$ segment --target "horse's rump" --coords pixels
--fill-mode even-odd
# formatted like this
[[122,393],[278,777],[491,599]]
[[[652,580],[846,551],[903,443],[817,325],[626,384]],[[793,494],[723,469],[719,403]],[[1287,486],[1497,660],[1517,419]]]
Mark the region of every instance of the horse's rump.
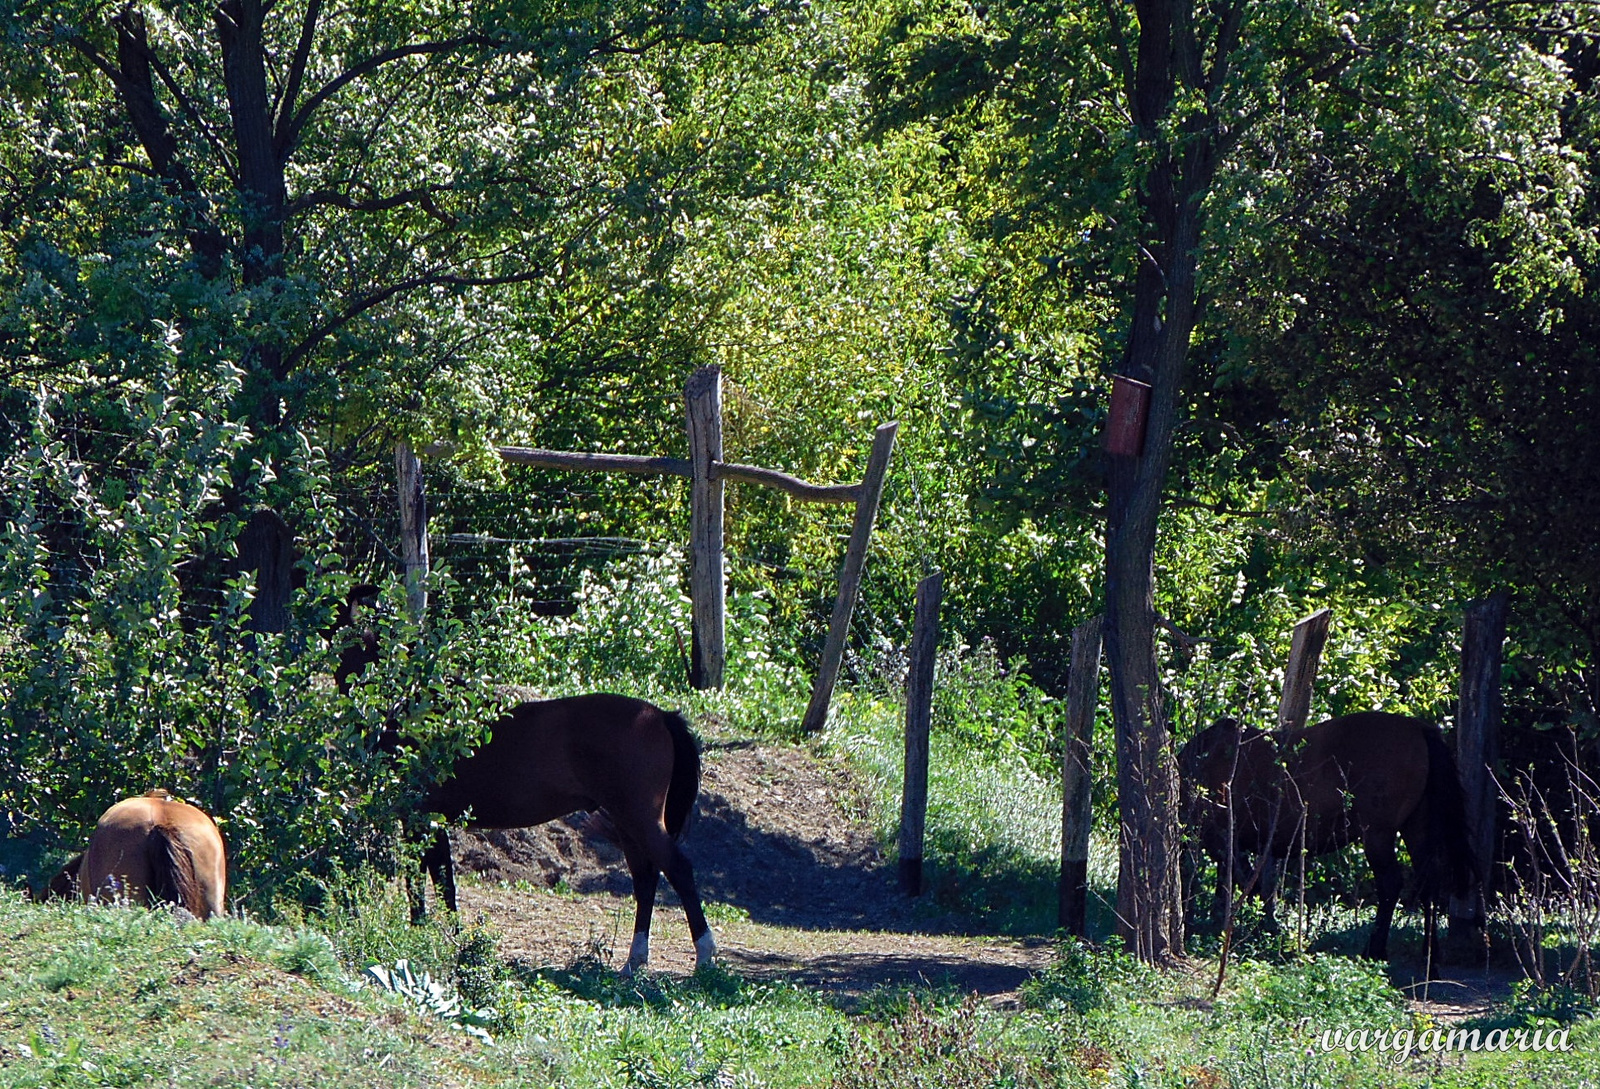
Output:
[[1479,876],[1468,838],[1465,796],[1454,759],[1438,728],[1429,724],[1424,735],[1429,755],[1426,801],[1429,823],[1428,836],[1434,846],[1426,865],[1416,865],[1419,897],[1430,903],[1441,904],[1447,895],[1465,897],[1470,891],[1474,879]]
[[90,838],[78,870],[78,894],[87,900],[109,893],[139,903],[168,902],[182,907],[198,920],[224,912],[226,885],[226,853],[219,829],[208,814],[157,789],[145,795],[119,802],[103,814]]

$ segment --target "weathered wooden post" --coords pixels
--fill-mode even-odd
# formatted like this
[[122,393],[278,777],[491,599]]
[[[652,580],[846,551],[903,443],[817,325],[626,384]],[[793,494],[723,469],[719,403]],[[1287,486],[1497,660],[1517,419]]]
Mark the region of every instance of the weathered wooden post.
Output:
[[1278,717],[1279,730],[1291,730],[1304,727],[1309,716],[1314,685],[1320,664],[1320,658],[1328,637],[1332,611],[1324,607],[1301,620],[1295,625]]
[[942,597],[942,573],[936,571],[920,581],[916,593],[914,621],[907,681],[904,772],[899,843],[899,881],[902,891],[916,897],[922,891],[925,822],[927,799],[929,740],[939,626],[939,610]]
[[396,442],[395,459],[401,533],[401,554],[404,567],[408,609],[413,619],[420,622],[425,614],[427,602],[427,579],[429,568],[429,550],[424,486],[420,460],[406,441]]
[[1072,935],[1086,936],[1087,865],[1090,834],[1092,829],[1091,772],[1094,721],[1097,705],[1102,635],[1102,617],[1096,617],[1073,629],[1062,759],[1063,773],[1062,854],[1058,901],[1058,925]]
[[723,458],[720,368],[710,366],[701,368],[692,375],[685,388],[691,468],[691,685],[699,690],[723,687],[725,656],[724,551],[724,483],[712,470]]
[[1461,683],[1456,727],[1454,733],[1456,763],[1463,787],[1468,835],[1478,879],[1467,897],[1451,897],[1448,908],[1450,956],[1461,963],[1481,957],[1494,854],[1497,799],[1493,768],[1498,758],[1498,737],[1502,712],[1501,674],[1509,595],[1499,590],[1468,605],[1464,618]]
[[885,482],[898,424],[891,421],[878,427],[857,502],[854,523],[841,570],[840,587],[812,695],[803,720],[804,731],[815,733],[824,727],[863,573],[867,550]]

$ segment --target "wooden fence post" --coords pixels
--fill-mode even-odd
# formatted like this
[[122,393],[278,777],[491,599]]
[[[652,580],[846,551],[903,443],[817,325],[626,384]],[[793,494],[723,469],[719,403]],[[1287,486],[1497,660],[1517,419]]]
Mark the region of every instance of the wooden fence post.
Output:
[[1062,857],[1058,900],[1058,925],[1070,934],[1086,937],[1087,860],[1092,821],[1091,788],[1091,759],[1093,748],[1093,727],[1097,707],[1103,619],[1097,616],[1073,629],[1062,759],[1063,772]]
[[1304,727],[1309,716],[1314,685],[1320,664],[1320,657],[1327,641],[1332,613],[1325,607],[1300,620],[1295,626],[1278,717],[1278,729],[1287,731]]
[[1497,795],[1492,769],[1498,757],[1498,735],[1502,714],[1501,671],[1509,598],[1504,590],[1468,604],[1464,618],[1460,695],[1454,740],[1456,762],[1463,787],[1468,837],[1479,879],[1466,898],[1451,896],[1448,911],[1451,958],[1463,963],[1483,956],[1483,931],[1490,892],[1489,878],[1494,856]]
[[854,524],[841,571],[840,586],[812,695],[803,720],[803,730],[812,733],[819,732],[824,726],[861,582],[869,542],[881,498],[898,424],[891,421],[878,427],[857,504]]
[[700,368],[690,377],[685,389],[691,465],[691,685],[698,690],[723,687],[725,656],[724,511],[724,484],[712,469],[723,460],[720,369],[712,365]]
[[921,893],[928,774],[929,740],[939,626],[939,610],[942,597],[942,573],[936,571],[920,581],[916,593],[914,623],[907,680],[907,699],[905,729],[905,758],[899,842],[899,881],[901,890],[915,897]]
[[427,602],[426,582],[429,569],[429,553],[425,493],[420,460],[406,441],[396,442],[395,456],[401,537],[401,554],[404,567],[408,609],[413,619],[420,622],[425,614]]

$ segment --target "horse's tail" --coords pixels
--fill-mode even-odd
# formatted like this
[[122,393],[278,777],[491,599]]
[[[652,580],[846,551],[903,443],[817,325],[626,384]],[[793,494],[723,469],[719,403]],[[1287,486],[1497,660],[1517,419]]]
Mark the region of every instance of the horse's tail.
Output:
[[699,791],[701,771],[701,762],[699,746],[681,712],[663,710],[662,717],[672,739],[674,754],[672,773],[665,808],[666,830],[676,839],[682,837]]
[[1447,895],[1465,897],[1469,892],[1477,870],[1468,836],[1465,799],[1453,756],[1437,727],[1428,724],[1423,732],[1429,761],[1425,789],[1432,856],[1426,868],[1430,873],[1422,888],[1425,900],[1437,903]]
[[206,902],[196,870],[193,854],[181,837],[169,829],[157,825],[150,830],[147,839],[147,860],[150,883],[148,891],[151,902],[164,901],[183,907],[197,918],[203,918],[207,913]]

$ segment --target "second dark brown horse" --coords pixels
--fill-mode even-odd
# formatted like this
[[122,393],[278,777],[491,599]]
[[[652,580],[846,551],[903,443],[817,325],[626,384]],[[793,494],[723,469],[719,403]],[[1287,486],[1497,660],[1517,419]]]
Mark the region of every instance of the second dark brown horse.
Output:
[[1326,854],[1354,842],[1361,842],[1377,885],[1377,914],[1365,954],[1384,960],[1393,914],[1405,880],[1396,852],[1397,835],[1404,841],[1416,871],[1416,895],[1429,909],[1429,938],[1432,945],[1432,908],[1450,894],[1465,895],[1473,876],[1462,791],[1452,757],[1436,725],[1418,719],[1380,712],[1367,712],[1338,718],[1276,736],[1225,718],[1193,737],[1179,753],[1186,825],[1219,866],[1219,887],[1228,881],[1227,866],[1234,868],[1233,886],[1241,888],[1249,873],[1241,862],[1248,853],[1262,855],[1263,893],[1270,916],[1274,863],[1301,849],[1312,855]]
[[[538,825],[577,811],[598,811],[623,850],[632,878],[636,908],[633,942],[624,972],[633,972],[648,961],[650,924],[659,877],[663,873],[683,904],[697,956],[697,967],[712,959],[717,947],[704,915],[691,865],[678,843],[698,793],[701,763],[697,746],[682,716],[636,698],[601,693],[520,703],[493,724],[486,744],[456,762],[418,807],[456,821],[469,814],[471,828],[508,828]],[[456,893],[448,837],[441,831],[422,859],[450,909],[456,910]]]

